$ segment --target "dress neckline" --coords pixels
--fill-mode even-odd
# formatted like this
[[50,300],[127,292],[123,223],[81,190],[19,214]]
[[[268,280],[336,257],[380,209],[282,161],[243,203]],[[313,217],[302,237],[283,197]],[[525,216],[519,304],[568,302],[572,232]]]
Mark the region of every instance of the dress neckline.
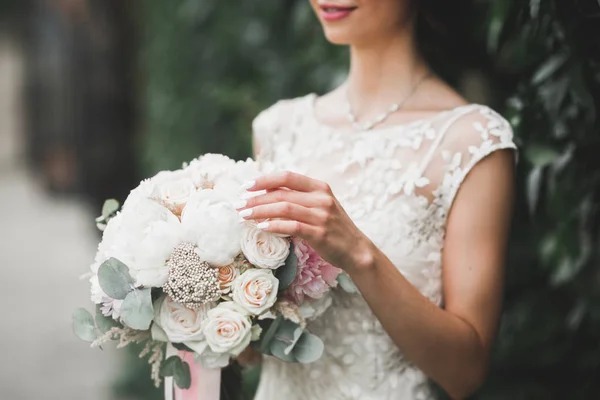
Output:
[[316,116],[315,103],[319,96],[314,92],[307,95],[308,105],[308,113],[309,117],[316,126],[332,133],[336,133],[346,135],[357,135],[387,132],[400,129],[400,130],[432,121],[444,115],[450,114],[459,110],[480,107],[486,107],[477,103],[470,103],[439,111],[429,116],[419,118],[404,122],[391,125],[387,125],[379,128],[368,130],[346,130],[332,127],[332,126],[322,123]]

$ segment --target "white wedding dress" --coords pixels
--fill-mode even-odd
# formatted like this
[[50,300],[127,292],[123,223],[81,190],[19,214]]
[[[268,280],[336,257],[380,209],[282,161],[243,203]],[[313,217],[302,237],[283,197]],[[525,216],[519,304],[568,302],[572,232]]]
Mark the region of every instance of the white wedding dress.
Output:
[[[261,113],[252,124],[263,157],[273,161],[277,167],[304,174],[329,183],[334,193],[356,225],[383,251],[407,279],[437,306],[443,307],[441,251],[443,247],[447,215],[459,187],[471,169],[481,160],[492,152],[503,149],[515,149],[512,131],[506,120],[486,106],[474,105],[463,106],[409,123],[362,132],[341,132],[321,124],[315,119],[313,107],[316,96],[312,94],[298,99],[281,101]],[[262,375],[255,400],[418,400],[431,398],[426,376],[405,358],[386,333],[362,297],[335,289],[333,304],[320,319],[309,324],[308,330],[324,339],[325,349],[321,359],[309,365],[285,363],[271,357],[264,357]]]

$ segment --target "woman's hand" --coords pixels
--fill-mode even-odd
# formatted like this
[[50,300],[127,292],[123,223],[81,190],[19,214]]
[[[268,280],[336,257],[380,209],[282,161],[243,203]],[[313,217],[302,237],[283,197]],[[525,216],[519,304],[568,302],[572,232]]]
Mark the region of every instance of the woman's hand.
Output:
[[257,227],[266,231],[284,234],[303,238],[326,260],[335,266],[350,271],[369,267],[373,259],[375,247],[367,237],[357,228],[333,194],[328,184],[290,171],[277,174],[263,176],[245,184],[243,188],[253,192],[266,189],[266,193],[242,201],[238,209],[242,218],[263,221]]

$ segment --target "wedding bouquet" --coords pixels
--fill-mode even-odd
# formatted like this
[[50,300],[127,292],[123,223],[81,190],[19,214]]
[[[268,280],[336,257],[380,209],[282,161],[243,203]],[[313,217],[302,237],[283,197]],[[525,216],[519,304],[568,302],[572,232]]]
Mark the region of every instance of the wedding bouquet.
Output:
[[303,240],[261,231],[255,222],[242,219],[233,205],[246,193],[242,188],[242,183],[261,174],[265,170],[251,159],[236,162],[222,155],[207,154],[175,171],[164,171],[142,182],[130,194],[119,211],[119,204],[112,199],[106,202],[97,223],[104,233],[90,273],[91,299],[97,305],[94,318],[85,308],[76,310],[73,316],[74,332],[95,347],[116,339],[120,348],[131,343],[146,343],[140,357],[149,355],[154,383],[158,386],[162,377],[172,376],[177,386],[185,389],[191,385],[190,366],[177,354],[166,358],[166,344],[194,354],[195,361],[209,368],[222,368],[251,344],[258,351],[292,362],[310,363],[318,359],[323,351],[323,341],[306,330],[306,321],[319,316],[331,303],[330,290],[342,282],[343,287],[352,290],[347,276],[324,260]]

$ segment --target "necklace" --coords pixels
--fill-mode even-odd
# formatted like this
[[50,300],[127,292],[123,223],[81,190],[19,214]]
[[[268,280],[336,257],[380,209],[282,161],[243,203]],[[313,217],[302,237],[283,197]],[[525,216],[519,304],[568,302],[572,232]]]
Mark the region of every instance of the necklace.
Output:
[[432,75],[429,72],[425,74],[414,84],[409,92],[402,101],[398,103],[394,103],[384,112],[371,121],[364,123],[359,123],[352,109],[349,98],[348,90],[346,90],[346,100],[347,114],[348,118],[355,130],[362,131],[367,131],[380,124],[386,120],[390,115],[401,109],[406,102],[416,91],[421,84]]

